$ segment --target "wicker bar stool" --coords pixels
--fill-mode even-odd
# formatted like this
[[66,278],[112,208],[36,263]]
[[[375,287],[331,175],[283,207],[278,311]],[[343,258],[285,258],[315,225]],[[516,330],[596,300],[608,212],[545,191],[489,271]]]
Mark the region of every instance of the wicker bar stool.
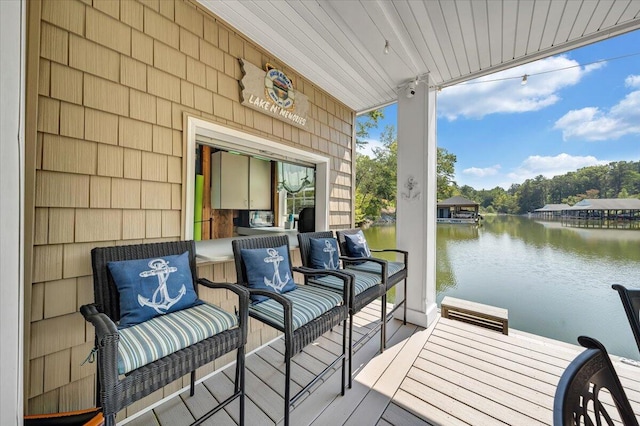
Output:
[[[288,236],[267,236],[237,239],[232,241],[238,283],[247,287],[252,298],[261,297],[268,300],[251,303],[248,315],[284,333],[285,357],[284,425],[288,426],[290,422],[290,406],[338,363],[342,364],[341,396],[345,391],[345,361],[347,349],[347,325],[350,278],[335,271],[323,271],[323,273],[331,274],[344,281],[343,293],[339,294],[321,285],[302,285],[291,291],[280,293],[271,290],[251,288],[247,270],[247,263],[243,256],[243,250],[254,250],[283,248],[283,252],[290,253]],[[343,324],[343,336],[342,353],[309,383],[295,395],[291,397],[291,358],[326,332],[332,329],[341,323]],[[289,277],[293,277],[293,271],[298,272],[306,276],[316,275],[319,271],[306,268],[293,268],[289,255],[282,257],[281,261]],[[314,304],[312,308],[307,307],[307,303]]]
[[[95,303],[82,306],[80,310],[86,320],[92,323],[95,328],[95,340],[97,355],[97,384],[96,391],[97,405],[102,407],[106,426],[115,425],[116,414],[124,408],[185,375],[190,374],[190,395],[195,395],[195,370],[225,354],[237,350],[234,390],[232,395],[192,424],[199,424],[239,397],[240,414],[240,424],[244,424],[244,378],[245,346],[247,334],[249,294],[246,290],[234,284],[222,283],[213,283],[205,279],[197,279],[194,241],[172,242],[96,248],[91,251],[93,271]],[[193,283],[193,288],[197,296],[198,284],[213,289],[224,289],[234,292],[238,296],[237,314],[226,313],[217,307],[205,303],[159,316],[139,324],[143,327],[154,320],[154,328],[169,331],[173,330],[178,335],[192,334],[194,319],[202,318],[203,327],[212,329],[211,322],[223,323],[219,319],[228,319],[233,325],[207,338],[197,340],[185,347],[169,353],[160,354],[161,358],[132,367],[129,371],[119,371],[126,353],[123,334],[137,325],[120,330],[117,325],[121,319],[121,301],[118,288],[109,269],[109,263],[152,259],[184,254],[188,252],[188,263]],[[161,339],[165,333],[155,334],[142,332],[145,339]],[[148,345],[138,345],[144,349]],[[213,316],[219,313],[221,318]],[[179,329],[184,324],[184,330]]]

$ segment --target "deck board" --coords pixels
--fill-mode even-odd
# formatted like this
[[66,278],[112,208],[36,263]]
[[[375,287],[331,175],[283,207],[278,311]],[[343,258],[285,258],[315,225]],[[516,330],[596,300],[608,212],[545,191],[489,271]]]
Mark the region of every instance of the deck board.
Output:
[[154,410],[159,422],[161,426],[166,426],[170,425],[175,426],[189,426],[195,419],[191,414],[181,398],[174,398],[165,402]]
[[[380,314],[380,300],[366,307],[357,315],[354,325],[354,340],[358,339],[371,330],[376,330],[354,348],[354,383],[344,396],[340,396],[340,365],[336,367],[296,403],[291,412],[291,423],[295,425],[423,425],[502,425],[507,424],[552,425],[553,400],[560,375],[569,364],[583,349],[578,346],[514,330],[507,335],[458,321],[438,318],[427,330],[392,319],[387,325],[388,346],[384,354],[379,353],[379,326],[373,322]],[[284,342],[281,337],[247,357],[246,424],[275,425],[283,422],[284,362]],[[197,386],[195,396],[190,398],[186,390],[158,404],[153,409],[124,422],[129,425],[179,426],[201,416],[213,405],[232,394],[235,369],[233,365],[205,379]],[[299,390],[328,365],[341,352],[342,327],[338,326],[307,347],[292,359],[293,392]],[[621,363],[618,357],[611,356],[634,410],[640,415],[640,368]],[[238,424],[238,400],[206,421],[205,426]]]
[[[358,374],[354,380],[354,389],[349,390],[348,398],[336,398],[325,408],[318,415],[313,424],[317,426],[331,424],[347,424],[350,418],[363,415],[353,411],[355,407],[361,410],[366,410],[373,401],[369,400],[367,405],[362,403],[367,397],[371,390],[370,383],[375,383],[376,379],[382,374],[401,349],[405,347],[408,340],[418,328],[414,327],[400,327],[400,321],[394,321],[390,324],[394,330],[389,337],[389,348],[381,355],[367,361],[366,368],[366,373]],[[367,345],[370,352],[377,353],[379,349],[378,339],[371,339]],[[371,413],[364,413],[364,417],[357,418],[364,424],[376,424],[371,418],[367,419]],[[389,400],[385,401],[375,401],[374,404],[379,404],[376,408],[384,410]],[[375,416],[376,421],[380,416],[381,412]]]
[[390,403],[382,415],[381,420],[387,422],[384,424],[393,425],[401,425],[424,426],[432,426],[432,424],[425,421],[417,417],[395,403]]
[[[224,374],[220,373],[213,376],[203,382],[210,393],[215,397],[218,402],[222,401],[229,397],[234,391],[233,382]],[[257,423],[254,424],[263,424],[267,425],[271,420],[253,401],[248,394],[245,398],[245,413],[246,419],[251,419]],[[237,425],[239,422],[239,417],[238,413],[239,407],[239,401],[235,400],[228,405],[224,410],[234,421]]]

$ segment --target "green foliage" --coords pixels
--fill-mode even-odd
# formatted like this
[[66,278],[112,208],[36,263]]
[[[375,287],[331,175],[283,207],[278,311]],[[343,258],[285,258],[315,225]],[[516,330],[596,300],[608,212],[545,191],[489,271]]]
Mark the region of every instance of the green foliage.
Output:
[[497,187],[491,190],[476,190],[466,185],[458,189],[460,195],[480,203],[482,211],[489,212],[491,206],[497,213],[521,214],[529,212],[542,207],[546,204],[557,204],[564,203],[572,205],[584,199],[609,198],[640,198],[640,162],[631,162],[621,161],[599,166],[590,166],[549,179],[541,176],[526,180],[520,184],[513,184],[506,192],[503,188]]
[[457,186],[453,178],[455,174],[455,165],[457,158],[455,154],[449,153],[446,149],[438,147],[437,150],[437,200],[444,200],[453,196],[454,196],[457,190]]
[[378,109],[369,112],[363,116],[359,117],[356,121],[356,146],[360,148],[364,146],[368,143],[365,139],[369,137],[369,130],[373,128],[377,128],[379,120],[384,119],[384,114],[382,109]]
[[[356,209],[355,214],[357,226],[368,219],[374,219],[380,216],[382,209],[394,210],[396,204],[397,188],[397,154],[398,144],[395,126],[386,126],[380,137],[383,147],[373,149],[374,158],[358,153],[356,155]],[[454,180],[456,156],[443,148],[438,148],[437,155],[437,175],[438,199],[445,199],[454,195],[457,191],[457,186]]]
[[[572,205],[586,198],[640,198],[640,161],[636,162],[619,161],[604,165],[587,167],[548,179],[541,175],[523,182],[512,184],[508,190],[498,187],[488,190],[477,190],[467,185],[458,187],[454,179],[457,156],[443,148],[437,148],[437,199],[442,200],[459,195],[479,203],[482,212],[491,213],[522,214],[533,211],[547,204],[555,204],[566,203]],[[356,224],[379,217],[382,209],[391,209],[396,206],[397,183],[397,140],[396,131],[393,126],[386,126],[381,135],[382,148],[373,148],[373,158],[356,153]],[[359,148],[367,143],[364,139],[369,136],[369,129],[376,128],[383,115],[382,110],[375,110],[356,120],[356,143]]]

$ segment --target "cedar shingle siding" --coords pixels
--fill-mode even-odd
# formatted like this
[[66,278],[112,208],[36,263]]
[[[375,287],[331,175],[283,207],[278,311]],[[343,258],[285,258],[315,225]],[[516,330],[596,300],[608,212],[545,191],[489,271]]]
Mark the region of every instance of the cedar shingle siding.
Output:
[[[43,0],[40,4],[40,32],[37,81],[27,82],[39,86],[36,147],[36,186],[34,195],[33,262],[27,329],[30,343],[27,365],[29,382],[25,384],[29,415],[94,407],[95,364],[80,365],[93,345],[93,330],[77,311],[80,305],[93,301],[90,256],[92,247],[181,239],[182,221],[183,113],[330,157],[330,227],[340,229],[351,226],[353,152],[352,130],[353,112],[244,38],[189,1],[174,0]],[[260,67],[268,62],[281,66],[310,101],[310,133],[239,105],[240,57]],[[200,275],[218,281],[236,281],[233,262],[199,266]],[[118,421],[187,385],[187,379],[179,380],[119,414]],[[251,320],[248,351],[276,337],[276,332]],[[232,311],[234,299],[224,292],[202,291],[201,296]],[[198,371],[200,377],[235,359],[233,353]],[[299,264],[299,254],[293,258]]]

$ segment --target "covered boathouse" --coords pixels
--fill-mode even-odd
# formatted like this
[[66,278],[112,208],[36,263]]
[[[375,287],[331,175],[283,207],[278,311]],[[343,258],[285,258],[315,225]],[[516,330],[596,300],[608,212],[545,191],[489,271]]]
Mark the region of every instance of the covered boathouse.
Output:
[[477,223],[480,217],[478,213],[479,211],[479,204],[464,197],[460,196],[455,196],[437,203],[437,223]]
[[562,215],[564,219],[578,219],[613,220],[640,220],[640,199],[632,198],[627,199],[584,199],[572,206],[562,210]]

